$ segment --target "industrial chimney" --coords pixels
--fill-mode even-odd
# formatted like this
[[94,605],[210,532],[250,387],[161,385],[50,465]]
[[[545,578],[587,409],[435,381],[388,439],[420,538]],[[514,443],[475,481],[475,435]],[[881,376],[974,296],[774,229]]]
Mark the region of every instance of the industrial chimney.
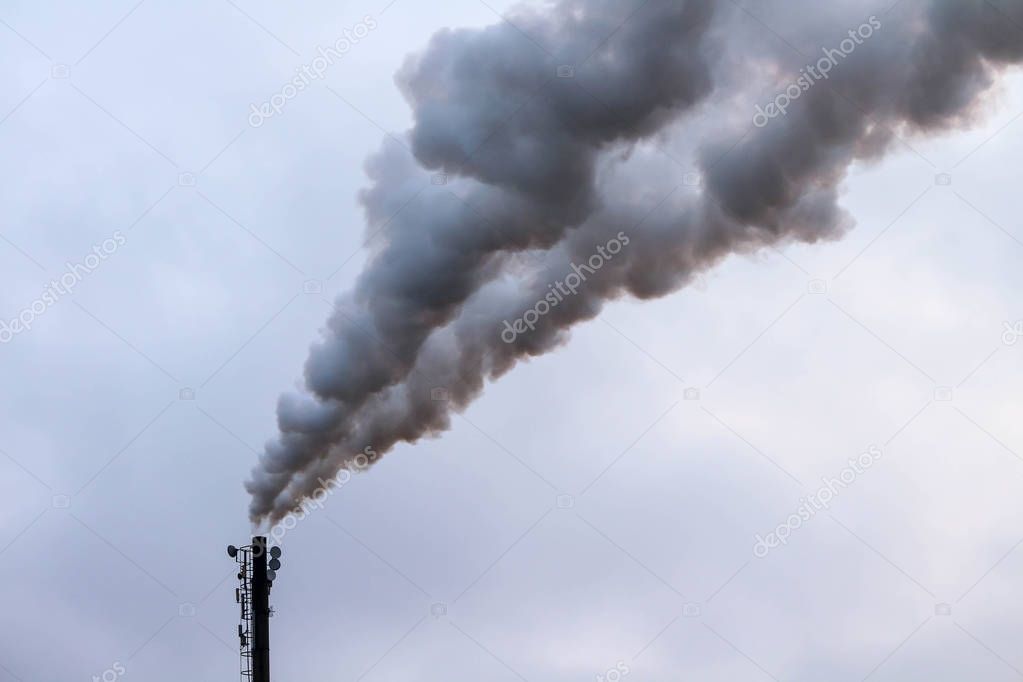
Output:
[[236,591],[236,601],[240,606],[240,622],[238,629],[240,646],[241,678],[243,682],[270,682],[269,641],[269,619],[272,613],[269,603],[269,594],[280,566],[281,551],[279,547],[267,548],[267,537],[257,536],[252,538],[251,544],[243,547],[228,546],[228,553],[239,565],[238,579],[240,584]]

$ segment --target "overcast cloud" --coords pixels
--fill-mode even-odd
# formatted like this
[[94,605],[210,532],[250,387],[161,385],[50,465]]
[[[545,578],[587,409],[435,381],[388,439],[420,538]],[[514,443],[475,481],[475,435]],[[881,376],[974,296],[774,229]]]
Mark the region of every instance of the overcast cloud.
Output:
[[[271,633],[275,680],[591,680],[623,665],[628,680],[1013,680],[1023,676],[1021,604],[1023,443],[1019,386],[1023,373],[1023,231],[1018,212],[1018,161],[1023,151],[1023,76],[1010,70],[988,91],[967,126],[925,138],[908,132],[882,161],[857,162],[839,186],[851,228],[842,239],[774,247],[729,257],[677,293],[644,303],[626,297],[607,306],[557,350],[522,364],[493,384],[437,438],[400,446],[287,533]],[[0,7],[0,199],[0,320],[32,320],[0,347],[0,495],[0,681],[233,679],[238,669],[233,563],[223,549],[250,534],[245,480],[277,428],[277,397],[298,384],[311,342],[378,246],[368,242],[358,192],[372,182],[363,161],[414,125],[393,74],[441,28],[499,25],[512,2],[323,2],[111,0],[90,4],[10,0]],[[728,3],[751,54],[786,55],[787,72],[749,74],[765,83],[759,97],[722,108],[717,124],[749,120],[826,45],[803,41],[817,2]],[[708,124],[679,121],[629,151],[607,180],[636,196],[702,192],[690,165]],[[758,558],[754,547],[873,445],[882,454],[780,545]],[[375,25],[309,85],[254,127],[252,112],[368,16]],[[894,30],[920,0],[835,4],[835,41],[873,14]],[[991,8],[1023,39],[1018,2],[992,0]],[[70,266],[76,283],[66,295],[46,288]]]

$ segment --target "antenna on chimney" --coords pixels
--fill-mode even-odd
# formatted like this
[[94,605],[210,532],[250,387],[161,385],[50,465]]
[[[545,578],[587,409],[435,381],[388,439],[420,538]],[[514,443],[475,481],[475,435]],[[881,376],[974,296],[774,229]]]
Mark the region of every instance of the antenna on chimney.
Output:
[[241,547],[229,546],[227,552],[239,565],[238,579],[239,587],[236,591],[236,600],[240,606],[240,623],[238,629],[241,663],[241,682],[270,682],[269,645],[269,620],[271,613],[269,602],[269,593],[280,566],[281,551],[279,547],[267,548],[267,537],[255,536],[250,545]]

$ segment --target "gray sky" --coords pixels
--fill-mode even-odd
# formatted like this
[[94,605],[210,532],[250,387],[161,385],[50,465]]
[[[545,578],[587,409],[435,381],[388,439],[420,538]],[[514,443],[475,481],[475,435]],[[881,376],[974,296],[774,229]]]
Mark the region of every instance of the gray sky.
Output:
[[[566,347],[514,369],[438,438],[398,448],[287,534],[281,577],[274,589],[273,662],[276,680],[590,680],[622,663],[633,680],[1008,679],[1023,677],[1020,610],[1023,530],[1023,426],[1019,393],[1023,235],[1016,208],[1018,159],[1023,152],[1023,78],[1012,72],[989,95],[973,129],[910,142],[881,162],[853,167],[841,202],[858,224],[843,240],[732,257],[681,292],[653,302],[620,301],[576,331]],[[104,1],[86,9],[74,3],[11,0],[0,9],[0,148],[3,154],[0,320],[16,319],[58,277],[117,234],[116,249],[1,348],[0,517],[0,682],[109,679],[223,681],[237,674],[233,564],[223,549],[249,535],[244,481],[275,426],[276,396],[294,384],[334,296],[349,289],[366,257],[358,190],[367,184],[362,161],[412,121],[392,74],[441,27],[492,25],[512,3],[474,0],[325,3]],[[250,105],[268,100],[303,64],[369,15],[378,25],[318,81],[257,129],[249,125]],[[754,536],[770,532],[871,445],[884,454],[764,559],[753,556]],[[680,171],[664,154],[690,149],[681,127],[634,151],[630,167]],[[764,41],[793,28],[765,12]]]

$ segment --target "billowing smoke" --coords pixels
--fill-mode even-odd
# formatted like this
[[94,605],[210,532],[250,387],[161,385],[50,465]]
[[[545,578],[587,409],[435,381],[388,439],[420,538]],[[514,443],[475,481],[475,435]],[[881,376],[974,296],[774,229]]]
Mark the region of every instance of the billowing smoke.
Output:
[[557,0],[537,9],[517,9],[506,21],[481,30],[447,30],[435,35],[424,53],[408,60],[396,79],[414,110],[415,125],[400,143],[390,141],[366,166],[374,184],[362,194],[374,252],[353,291],[340,299],[306,365],[304,390],[282,396],[278,405],[279,436],[269,443],[248,484],[253,522],[278,520],[365,450],[383,453],[398,444],[438,433],[494,379],[523,359],[557,348],[574,324],[595,317],[607,301],[626,295],[648,299],[671,293],[729,254],[839,237],[852,223],[838,203],[840,184],[852,163],[876,159],[905,140],[969,122],[1002,69],[1023,59],[1023,0],[900,0],[893,8],[860,0],[737,2],[714,0]]

